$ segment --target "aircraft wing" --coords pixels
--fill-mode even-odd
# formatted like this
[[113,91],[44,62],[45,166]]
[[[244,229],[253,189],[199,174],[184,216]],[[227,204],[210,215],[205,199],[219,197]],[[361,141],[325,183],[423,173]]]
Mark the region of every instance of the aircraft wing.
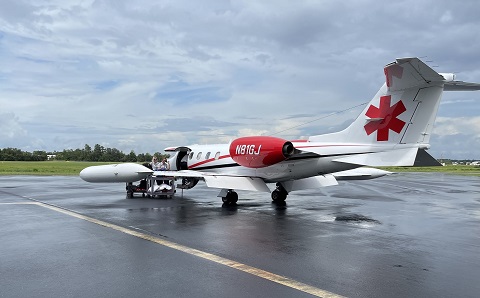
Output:
[[155,171],[152,175],[159,176],[182,178],[197,178],[205,181],[208,187],[214,188],[242,190],[257,191],[270,192],[270,190],[262,179],[258,177],[234,176],[212,173],[206,173],[197,171],[187,170],[182,170],[178,171]]
[[392,174],[392,172],[374,168],[362,167],[354,169],[331,173],[332,174],[320,175],[301,179],[282,182],[283,187],[289,192],[294,190],[315,189],[328,186],[337,185],[339,180],[366,180],[378,178],[383,176]]
[[257,191],[270,192],[270,190],[262,179],[257,177],[241,177],[235,176],[213,175],[205,175],[204,179],[208,187],[227,189],[233,189],[244,190]]
[[333,176],[338,180],[366,180],[373,179],[392,174],[392,172],[374,168],[362,167],[360,168],[359,168],[333,173]]
[[[158,176],[182,178],[197,178],[205,181],[207,187],[223,189],[247,190],[252,191],[271,192],[263,179],[259,177],[238,176],[234,176],[215,173],[207,173],[190,170],[182,170],[180,171],[155,171],[153,175]],[[282,185],[289,191],[305,189],[314,189],[338,184],[336,180],[363,180],[372,179],[391,174],[391,172],[373,168],[359,168],[355,169],[301,179],[282,182]]]

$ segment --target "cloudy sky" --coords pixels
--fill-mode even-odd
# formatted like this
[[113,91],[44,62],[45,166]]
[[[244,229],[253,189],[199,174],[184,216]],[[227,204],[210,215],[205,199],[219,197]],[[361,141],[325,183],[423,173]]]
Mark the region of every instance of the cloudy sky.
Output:
[[[472,0],[458,2],[441,0],[411,1],[257,1],[51,0],[0,1],[0,148],[13,147],[28,151],[74,149],[96,144],[139,153],[162,151],[166,146],[226,142],[238,136],[266,134],[292,139],[344,129],[365,106],[353,107],[369,101],[384,82],[383,66],[400,57],[420,57],[439,72],[455,72],[459,80],[480,82],[480,1]],[[450,92],[444,94],[431,143],[430,153],[436,158],[480,159],[480,92]]]

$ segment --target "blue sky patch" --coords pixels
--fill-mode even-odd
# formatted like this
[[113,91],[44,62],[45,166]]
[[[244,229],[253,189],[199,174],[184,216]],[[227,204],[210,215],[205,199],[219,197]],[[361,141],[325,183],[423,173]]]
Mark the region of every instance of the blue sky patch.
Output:
[[119,81],[115,80],[104,80],[106,81],[101,81],[94,83],[94,87],[96,90],[105,91],[111,90],[117,86],[119,85]]
[[229,94],[223,88],[215,86],[193,86],[186,83],[182,81],[178,81],[167,84],[158,90],[155,97],[154,96],[155,100],[162,102],[166,100],[176,102],[188,104],[188,103],[203,102],[218,102],[226,100],[229,98]]

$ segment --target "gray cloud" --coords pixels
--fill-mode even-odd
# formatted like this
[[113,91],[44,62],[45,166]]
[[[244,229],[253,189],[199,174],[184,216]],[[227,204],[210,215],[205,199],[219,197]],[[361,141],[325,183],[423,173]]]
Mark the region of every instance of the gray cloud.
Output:
[[163,125],[155,129],[158,133],[162,133],[163,131],[188,133],[197,134],[203,132],[210,131],[214,131],[220,127],[225,128],[231,127],[238,126],[238,123],[221,121],[216,120],[214,117],[201,117],[191,116],[193,117],[177,118],[167,119],[163,121]]
[[[130,151],[154,151],[175,144],[224,141],[227,135],[234,137],[246,133],[270,133],[294,127],[282,134],[286,137],[294,138],[343,128],[355,115],[353,111],[299,126],[333,111],[343,110],[369,100],[385,80],[382,67],[397,57],[421,56],[441,72],[458,72],[458,79],[480,83],[480,40],[475,34],[480,26],[478,1],[463,1],[461,5],[445,0],[381,2],[368,0],[350,2],[328,1],[319,2],[301,1],[250,2],[202,1],[82,1],[1,1],[0,7],[0,111],[5,117],[0,124],[15,134],[0,133],[0,144],[27,149],[61,150],[66,146],[74,148],[96,143]],[[474,111],[478,109],[478,93],[446,93],[438,116],[452,118],[477,116]],[[433,135],[432,145],[452,154],[479,156],[474,147],[464,149],[448,135]],[[462,137],[468,144],[476,144],[476,130],[453,121],[448,125],[462,130]]]

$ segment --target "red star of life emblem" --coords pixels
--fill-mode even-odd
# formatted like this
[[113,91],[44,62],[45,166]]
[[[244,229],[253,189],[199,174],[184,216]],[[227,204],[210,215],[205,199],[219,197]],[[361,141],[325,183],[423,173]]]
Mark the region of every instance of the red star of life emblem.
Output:
[[406,108],[401,100],[392,106],[391,105],[391,96],[389,95],[387,96],[380,96],[380,103],[378,109],[375,105],[370,105],[365,115],[370,118],[368,123],[364,127],[368,136],[377,130],[377,141],[388,141],[389,135],[389,129],[397,133],[400,133],[406,123],[396,117],[406,111]]

